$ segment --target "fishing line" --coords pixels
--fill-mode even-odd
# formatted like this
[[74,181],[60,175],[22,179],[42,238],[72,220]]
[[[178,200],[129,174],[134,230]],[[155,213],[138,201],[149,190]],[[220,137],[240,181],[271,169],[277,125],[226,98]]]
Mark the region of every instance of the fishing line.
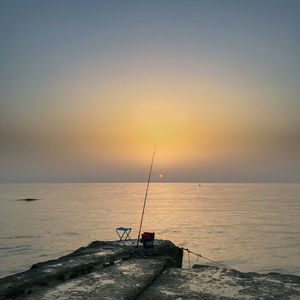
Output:
[[196,253],[192,251],[187,248],[184,248],[182,247],[183,250],[188,252],[189,266],[190,269],[190,253],[195,255],[196,257],[197,255],[197,261],[200,256],[202,258],[208,260],[214,263],[224,267],[228,269],[235,270],[236,270],[229,266],[224,264],[211,259],[200,254]]

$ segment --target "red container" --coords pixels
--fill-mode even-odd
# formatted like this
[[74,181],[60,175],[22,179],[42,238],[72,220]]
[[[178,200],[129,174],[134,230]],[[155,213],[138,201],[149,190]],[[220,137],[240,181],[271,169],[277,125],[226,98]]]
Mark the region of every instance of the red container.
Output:
[[144,246],[144,248],[149,248],[153,246],[154,244],[154,240],[155,234],[154,232],[150,233],[152,232],[144,232],[142,235],[142,242]]
[[149,240],[154,240],[155,236],[155,233],[153,232],[144,232],[142,235],[142,239]]

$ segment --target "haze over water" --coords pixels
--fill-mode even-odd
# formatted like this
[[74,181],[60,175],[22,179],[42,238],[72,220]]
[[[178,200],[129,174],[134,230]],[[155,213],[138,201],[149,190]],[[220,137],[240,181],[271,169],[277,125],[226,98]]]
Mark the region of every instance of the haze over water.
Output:
[[[300,255],[300,184],[235,184],[193,183],[155,183],[151,185],[144,220],[143,231],[155,231],[157,239],[168,239],[181,246],[242,271],[269,272],[273,271],[300,275],[299,259]],[[95,240],[117,240],[115,229],[120,226],[133,227],[132,237],[136,239],[146,184],[138,183],[109,183],[107,184],[0,184],[0,253],[1,277],[28,269],[32,264],[65,255]],[[16,201],[25,197],[33,197],[41,200],[30,202]],[[192,263],[210,263],[204,259],[197,260],[191,255]],[[188,265],[186,256],[184,266]]]

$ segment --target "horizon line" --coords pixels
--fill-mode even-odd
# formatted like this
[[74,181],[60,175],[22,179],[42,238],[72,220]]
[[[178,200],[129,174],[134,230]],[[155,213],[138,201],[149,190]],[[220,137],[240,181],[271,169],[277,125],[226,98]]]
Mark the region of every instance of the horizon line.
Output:
[[[145,181],[0,181],[0,184],[119,184],[141,184],[148,183]],[[152,181],[149,183],[170,184],[180,183],[203,184],[300,184],[300,182],[292,181]]]

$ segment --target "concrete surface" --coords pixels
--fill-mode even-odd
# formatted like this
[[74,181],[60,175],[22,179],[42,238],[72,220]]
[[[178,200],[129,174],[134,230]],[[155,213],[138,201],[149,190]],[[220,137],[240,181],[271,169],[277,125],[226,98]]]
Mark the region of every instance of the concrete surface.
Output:
[[[0,299],[24,298],[31,299],[51,299],[59,297],[66,299],[76,299],[99,298],[110,297],[107,299],[120,299],[119,295],[124,294],[128,295],[128,299],[135,297],[141,290],[149,284],[167,267],[181,267],[182,259],[182,250],[169,241],[156,240],[153,248],[145,249],[141,246],[136,248],[136,241],[132,244],[120,245],[120,242],[104,242],[96,241],[87,246],[79,249],[69,255],[53,260],[33,265],[30,270],[0,279]],[[128,275],[133,269],[138,273],[134,276],[124,276],[126,269]],[[115,293],[108,293],[107,287],[107,283],[110,290],[114,282]],[[134,278],[138,279],[137,286],[133,284]],[[67,294],[74,290],[75,293]],[[85,284],[86,288],[82,288]]]
[[238,271],[203,265],[196,265],[191,269],[182,269],[170,268],[164,271],[160,277],[147,289],[137,298],[145,300],[152,299],[160,300],[167,299],[207,299],[211,300],[220,299],[228,300],[237,299],[288,299],[293,300],[300,299],[300,277],[292,275],[287,275],[276,273],[263,274],[253,273],[243,273]]
[[135,248],[136,242],[122,246],[119,242],[104,242],[96,241],[87,246],[79,249],[69,255],[53,260],[33,265],[30,270],[0,279],[0,299],[25,299],[30,300],[45,299],[137,299],[141,300],[153,299],[157,300],[174,299],[228,299],[281,299],[300,300],[300,276],[272,273],[267,274],[249,273],[243,273],[238,271],[204,265],[194,265],[192,269],[181,269],[182,263],[182,250],[169,241],[156,240],[154,248],[144,249],[143,247]]

